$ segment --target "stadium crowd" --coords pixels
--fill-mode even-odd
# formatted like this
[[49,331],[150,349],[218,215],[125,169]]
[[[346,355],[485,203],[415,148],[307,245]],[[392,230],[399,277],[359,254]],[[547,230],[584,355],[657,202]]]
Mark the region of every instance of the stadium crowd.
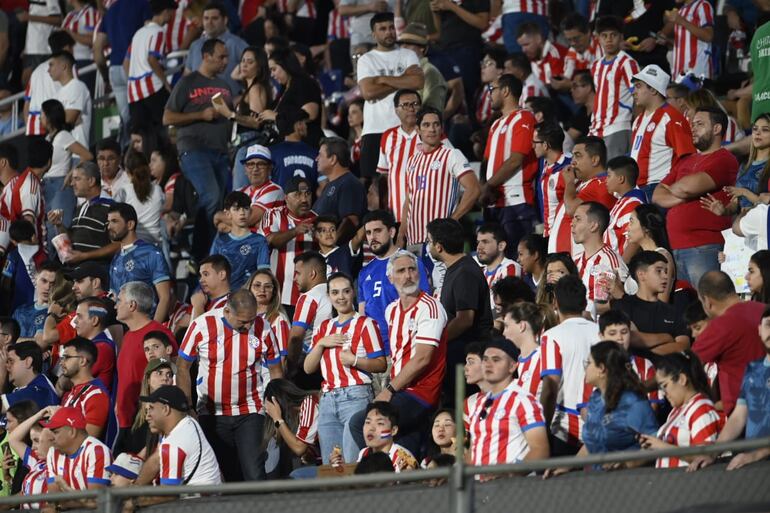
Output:
[[[219,0],[38,0],[0,0],[0,97],[24,90],[24,138],[0,142],[0,387],[2,475],[0,495],[30,495],[113,486],[172,486],[315,476],[324,465],[357,471],[402,471],[452,465],[461,444],[468,464],[485,465],[626,450],[687,446],[770,436],[770,23],[770,3],[765,0],[572,1],[568,0]],[[96,141],[95,74],[114,92],[119,132]],[[751,248],[745,276],[723,271],[725,237]],[[706,457],[656,459],[655,467],[697,470],[715,461]],[[770,456],[770,448],[732,455],[727,468],[733,470]],[[468,395],[460,405],[454,399],[456,365],[463,364]],[[86,501],[46,502],[26,506],[50,510],[94,506]],[[170,499],[143,497],[125,502],[125,512]],[[462,438],[453,411],[464,410]],[[3,135],[21,128],[2,120]]]

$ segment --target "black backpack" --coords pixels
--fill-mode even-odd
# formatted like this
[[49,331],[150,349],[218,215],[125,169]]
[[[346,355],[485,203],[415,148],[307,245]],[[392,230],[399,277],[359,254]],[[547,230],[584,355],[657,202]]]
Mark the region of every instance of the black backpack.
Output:
[[198,209],[198,194],[192,183],[185,178],[181,173],[176,179],[173,197],[172,210],[180,214],[185,214],[190,222],[196,220]]

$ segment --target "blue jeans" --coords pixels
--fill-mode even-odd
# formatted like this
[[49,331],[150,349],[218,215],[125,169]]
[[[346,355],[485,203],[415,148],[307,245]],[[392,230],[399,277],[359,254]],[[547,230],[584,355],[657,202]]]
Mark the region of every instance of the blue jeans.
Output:
[[[42,179],[46,213],[60,208],[63,212],[63,222],[64,226],[69,228],[71,226],[76,200],[74,193],[71,187],[64,187],[64,183],[65,177],[53,177]],[[50,244],[51,239],[58,234],[53,224],[47,223],[47,239],[46,243]],[[55,249],[52,253],[53,248],[49,247],[49,255],[55,254]]]
[[517,42],[517,33],[519,25],[526,22],[534,22],[540,25],[543,34],[543,38],[547,38],[549,31],[549,22],[547,17],[530,13],[509,13],[503,15],[502,23],[504,42],[506,49],[508,53],[522,52],[520,45]]
[[181,168],[184,175],[192,184],[198,193],[198,200],[199,208],[205,209],[208,219],[212,219],[217,210],[220,206],[225,194],[230,173],[229,162],[226,154],[212,150],[203,149],[183,152],[180,157]]
[[676,263],[677,278],[688,281],[696,290],[701,277],[706,273],[710,271],[719,270],[720,266],[718,259],[718,254],[722,249],[722,245],[718,244],[709,244],[685,249],[673,249],[673,256]]
[[130,119],[128,103],[127,80],[126,74],[123,66],[109,66],[109,79],[111,87],[115,96],[116,103],[121,120],[120,143],[123,149],[129,144],[129,123]]
[[248,147],[253,144],[256,136],[256,132],[251,131],[249,132],[240,133],[240,144],[241,144],[236,153],[233,165],[232,178],[232,190],[236,191],[250,184],[250,182],[246,174],[244,166],[240,161],[245,158]]
[[342,448],[344,458],[347,463],[355,462],[360,448],[349,431],[348,425],[353,415],[364,409],[374,398],[372,387],[368,385],[357,385],[342,388],[338,388],[322,394],[319,405],[318,435],[323,463],[328,464],[330,455],[335,445]]

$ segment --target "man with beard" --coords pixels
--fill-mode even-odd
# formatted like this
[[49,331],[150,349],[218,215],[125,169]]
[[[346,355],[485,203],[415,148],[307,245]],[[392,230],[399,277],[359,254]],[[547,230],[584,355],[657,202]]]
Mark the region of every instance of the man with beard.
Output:
[[[386,308],[398,298],[398,292],[387,276],[388,259],[395,253],[397,249],[393,242],[396,232],[396,224],[393,214],[387,210],[377,210],[368,213],[363,220],[365,235],[370,248],[375,257],[360,271],[358,279],[358,287],[359,313],[373,318],[376,322],[380,331],[386,352],[388,352],[388,339],[389,327],[385,317]],[[425,269],[422,262],[418,262],[419,280],[420,290],[430,294],[430,287]]]
[[[403,250],[397,250],[391,254],[387,261],[387,277],[398,292],[398,299],[388,306],[385,313],[386,321],[391,328],[390,352],[392,359],[390,382],[377,396],[374,401],[388,401],[398,410],[399,426],[395,441],[410,450],[414,455],[419,455],[429,419],[438,404],[446,367],[447,332],[447,315],[440,302],[435,298],[420,290],[418,259],[414,254]],[[362,449],[366,445],[362,432],[367,411],[362,411],[352,417],[349,425],[350,433]]]
[[718,254],[722,249],[724,241],[721,231],[730,227],[730,218],[718,216],[701,206],[700,197],[709,194],[726,206],[730,199],[723,187],[735,185],[738,163],[732,154],[721,147],[727,126],[727,116],[718,108],[704,107],[696,111],[692,124],[693,141],[698,152],[681,159],[655,190],[652,200],[658,206],[669,210],[666,217],[666,226],[677,269],[677,278],[687,280],[692,286],[697,286],[701,277],[708,271],[719,270]]
[[120,243],[120,249],[113,258],[110,267],[110,291],[116,296],[124,284],[134,281],[140,281],[154,287],[158,300],[154,317],[156,321],[163,322],[166,318],[171,305],[170,284],[170,277],[165,259],[157,246],[139,239],[136,234],[137,216],[135,209],[131,205],[124,203],[116,203],[110,207],[107,217],[107,228],[109,237],[112,241]]
[[490,304],[494,310],[494,301],[492,292],[492,288],[495,283],[504,278],[510,276],[514,276],[523,277],[523,271],[520,265],[515,261],[505,257],[505,252],[507,245],[505,237],[505,233],[499,225],[489,223],[481,226],[477,232],[477,258],[484,272],[490,292]]
[[421,90],[424,84],[424,75],[416,55],[413,51],[397,47],[396,42],[396,32],[393,12],[376,13],[370,20],[370,27],[377,46],[358,59],[357,74],[362,95],[366,101],[364,108],[364,122],[361,149],[360,166],[361,176],[368,177],[374,176],[376,170],[381,137],[384,132],[399,123],[393,100],[395,93],[400,89]]
[[63,396],[61,405],[65,407],[76,407],[81,410],[86,420],[86,430],[89,435],[100,439],[105,430],[111,408],[109,394],[101,380],[93,376],[92,367],[98,358],[98,350],[96,346],[91,340],[79,336],[64,344],[61,360],[61,376],[71,383],[72,388],[67,392]]

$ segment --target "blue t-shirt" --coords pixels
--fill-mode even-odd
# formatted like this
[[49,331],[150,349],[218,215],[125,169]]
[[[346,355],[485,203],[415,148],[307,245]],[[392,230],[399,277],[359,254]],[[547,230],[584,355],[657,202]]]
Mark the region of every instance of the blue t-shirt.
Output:
[[17,388],[12,392],[4,396],[4,403],[7,402],[6,406],[9,407],[24,400],[31,400],[35,402],[40,409],[53,405],[59,405],[61,400],[57,394],[55,388],[44,374],[39,374],[27,385],[23,387]]
[[366,209],[366,192],[363,185],[356,176],[349,172],[347,172],[334,180],[329,182],[323,190],[322,194],[316,201],[312,210],[319,215],[335,215],[341,222],[346,216],[355,215],[360,218],[364,213]]
[[[386,353],[390,354],[388,325],[385,316],[385,311],[388,305],[399,298],[398,292],[386,275],[388,258],[375,258],[363,267],[358,276],[358,303],[365,302],[365,315],[376,321],[380,331]],[[422,261],[418,261],[418,268],[420,275],[420,289],[427,293],[431,292],[427,273]]]
[[110,6],[103,18],[99,31],[107,34],[108,41],[111,49],[109,58],[111,66],[122,66],[125,57],[134,35],[152,16],[148,0],[119,0]]
[[117,295],[124,284],[133,281],[140,281],[152,286],[170,279],[166,261],[159,248],[155,245],[144,241],[140,239],[127,248],[123,248],[114,255],[110,267],[110,289],[113,294]]
[[350,253],[349,245],[345,245],[344,247],[336,246],[329,254],[323,255],[326,261],[327,267],[327,277],[336,272],[341,272],[353,277],[353,272],[354,256]]
[[746,405],[748,410],[745,434],[746,439],[758,438],[770,436],[770,357],[767,356],[761,359],[751,362],[747,365],[737,403]]
[[13,282],[13,295],[11,305],[11,311],[14,311],[21,306],[34,302],[35,292],[34,285],[30,276],[27,266],[19,253],[18,248],[14,248],[8,255],[5,264],[3,268],[2,275]]
[[271,176],[271,180],[284,188],[291,178],[295,176],[300,176],[307,179],[311,184],[311,189],[316,190],[318,179],[318,175],[316,159],[318,151],[307,144],[302,142],[283,141],[270,147],[273,164],[273,168]]
[[218,234],[211,245],[210,254],[218,254],[224,256],[230,264],[231,268],[230,286],[232,290],[237,290],[244,285],[255,270],[262,268],[270,268],[270,255],[267,240],[263,235],[249,232],[246,236],[238,237],[228,233]]
[[[759,181],[763,171],[768,161],[751,162],[747,167],[740,172],[736,180],[736,187],[741,187],[758,194],[760,189]],[[750,208],[754,206],[750,201],[743,197],[739,197],[739,206],[742,208]]]
[[587,418],[584,424],[583,435],[583,441],[591,454],[613,452],[640,448],[636,438],[638,433],[656,435],[658,428],[656,418],[647,398],[630,391],[623,392],[616,408],[608,414],[605,409],[605,403],[600,390],[595,390],[592,394],[587,405]]
[[20,324],[20,337],[33,337],[39,332],[43,331],[48,309],[48,305],[38,305],[30,303],[19,307],[13,312],[12,317]]

